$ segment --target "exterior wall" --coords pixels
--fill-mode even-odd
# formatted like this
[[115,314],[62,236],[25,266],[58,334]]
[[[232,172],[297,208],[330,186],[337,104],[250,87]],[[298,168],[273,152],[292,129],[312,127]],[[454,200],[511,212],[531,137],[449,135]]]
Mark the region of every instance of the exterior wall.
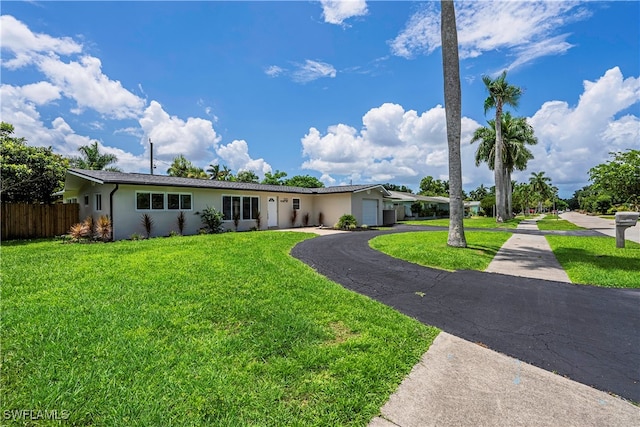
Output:
[[[92,183],[87,181],[87,183],[76,193],[64,194],[65,202],[69,202],[71,198],[77,199],[77,202],[79,206],[79,220],[84,221],[88,216],[92,216],[94,220],[103,215],[110,216],[110,202],[109,197],[110,193],[116,186],[112,184],[104,184],[104,185]],[[97,195],[100,195],[101,201],[101,206],[97,206]]]
[[[304,194],[275,193],[271,194],[278,197],[278,227],[282,228],[299,227],[304,225],[304,215],[309,214],[308,225],[317,225],[318,219],[317,215],[314,215],[315,211],[316,201],[313,195]],[[292,221],[294,202],[293,204],[293,199],[299,199],[300,201],[296,216],[295,223]]]
[[323,224],[317,224],[331,227],[336,224],[342,215],[352,213],[351,200],[352,193],[337,193],[335,194],[324,194],[315,196],[315,211],[314,209],[315,218],[319,218],[321,212],[323,215]]

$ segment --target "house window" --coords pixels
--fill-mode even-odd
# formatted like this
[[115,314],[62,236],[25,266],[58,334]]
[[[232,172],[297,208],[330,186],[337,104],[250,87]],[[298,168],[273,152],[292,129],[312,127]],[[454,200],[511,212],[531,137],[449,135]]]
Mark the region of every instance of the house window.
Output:
[[254,220],[257,218],[259,210],[259,197],[243,196],[223,196],[223,208],[222,212],[225,220],[232,220],[236,216],[243,220]]
[[78,199],[76,198],[69,198],[71,199],[67,199],[67,203],[71,204],[78,203]]
[[151,209],[154,210],[163,210],[164,208],[164,193],[152,193],[151,196]]
[[85,206],[89,206],[89,195],[84,195],[84,204]]
[[300,208],[300,199],[298,198],[293,198],[292,201],[293,205],[293,209],[295,210],[299,210]]
[[243,205],[242,218],[246,220],[255,219],[257,218],[259,210],[259,197],[242,197]]
[[168,193],[167,196],[167,208],[170,210],[191,210],[192,200],[192,195],[188,194]]
[[97,193],[96,195],[95,193],[95,210],[97,211],[101,211],[102,209],[102,197],[101,193]]
[[150,193],[136,193],[136,209],[139,210],[149,210],[151,206],[151,198]]

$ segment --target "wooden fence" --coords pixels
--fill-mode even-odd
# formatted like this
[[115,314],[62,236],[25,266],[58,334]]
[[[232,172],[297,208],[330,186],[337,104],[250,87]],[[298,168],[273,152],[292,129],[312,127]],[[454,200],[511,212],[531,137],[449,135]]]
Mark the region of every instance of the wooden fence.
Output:
[[0,220],[1,226],[1,239],[14,239],[33,238],[52,237],[68,233],[69,230],[72,225],[79,222],[79,205],[74,203],[70,204],[38,204],[16,203],[2,203]]

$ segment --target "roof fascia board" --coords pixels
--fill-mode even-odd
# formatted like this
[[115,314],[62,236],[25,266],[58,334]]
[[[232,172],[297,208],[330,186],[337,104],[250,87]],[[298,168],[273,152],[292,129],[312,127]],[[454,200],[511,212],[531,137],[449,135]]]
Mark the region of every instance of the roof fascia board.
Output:
[[66,172],[72,175],[86,180],[100,184],[106,183],[102,180],[79,173],[72,170],[69,170]]

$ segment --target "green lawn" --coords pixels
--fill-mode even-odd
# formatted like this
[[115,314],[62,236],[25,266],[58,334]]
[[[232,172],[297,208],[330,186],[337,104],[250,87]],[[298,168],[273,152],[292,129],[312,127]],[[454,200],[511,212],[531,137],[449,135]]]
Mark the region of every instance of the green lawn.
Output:
[[466,269],[477,270],[485,270],[499,249],[512,234],[508,232],[499,232],[479,231],[465,232],[468,248],[455,248],[447,246],[447,231],[436,231],[434,232],[413,232],[393,234],[378,236],[370,241],[370,246],[375,249],[397,258],[421,265],[453,271]]
[[261,232],[166,238],[99,244],[64,244],[52,241],[2,242],[2,356],[1,379],[2,411],[26,409],[67,411],[70,425],[234,425],[366,425],[428,347],[438,332],[381,304],[347,290],[315,273],[312,269],[288,255],[292,246],[311,236],[299,233]]
[[584,230],[584,228],[576,225],[566,220],[561,219],[557,219],[553,216],[547,216],[541,220],[537,221],[538,230]]
[[640,244],[626,241],[625,248],[615,248],[615,238],[609,237],[582,237],[554,236],[548,235],[546,238],[558,260],[567,273],[573,283],[590,284],[606,287],[640,288]]
[[[508,220],[502,223],[496,223],[495,218],[487,217],[471,217],[463,219],[464,227],[467,228],[499,228],[512,229],[517,228],[518,224],[524,218],[520,217],[514,219]],[[400,223],[411,225],[438,226],[449,227],[449,218],[444,218],[442,219],[426,220],[417,220],[403,221]]]

